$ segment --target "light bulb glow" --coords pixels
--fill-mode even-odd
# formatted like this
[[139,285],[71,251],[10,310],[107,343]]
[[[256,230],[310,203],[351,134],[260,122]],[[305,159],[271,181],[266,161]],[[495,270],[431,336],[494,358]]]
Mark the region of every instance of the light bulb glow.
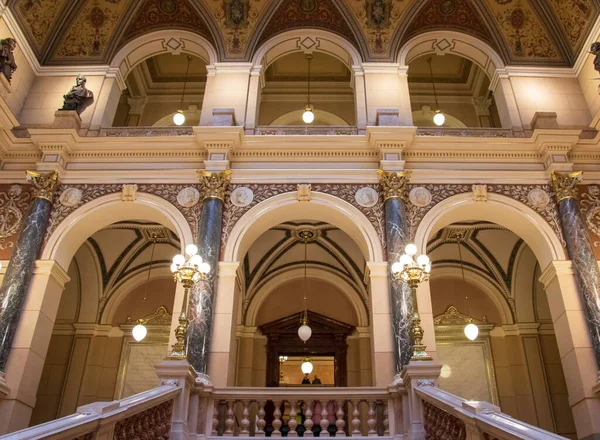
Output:
[[441,126],[445,123],[445,117],[443,113],[441,113],[438,109],[435,114],[433,118],[434,125]]
[[182,110],[178,110],[173,116],[173,121],[175,125],[180,126],[184,124],[186,119],[185,115],[184,115]]
[[302,324],[299,328],[298,331],[298,335],[303,342],[306,342],[311,337],[312,333],[312,329],[306,324]]
[[395,262],[394,264],[393,262],[391,269],[393,274],[394,272],[395,274],[401,272],[403,268],[403,265],[399,262]]
[[421,254],[417,259],[417,264],[420,266],[426,266],[428,263],[429,265],[430,260],[428,256],[424,254]]
[[467,325],[466,325],[464,329],[465,336],[470,340],[473,341],[477,338],[479,331],[479,330],[476,324],[471,323]]
[[173,257],[173,263],[179,266],[183,265],[185,262],[185,258],[183,255],[179,254],[178,254]]
[[170,267],[170,270],[174,273],[178,271],[178,265],[176,263],[172,263]]
[[132,335],[134,339],[138,342],[142,340],[146,337],[147,333],[147,328],[141,323],[137,325],[132,329]]
[[414,256],[417,252],[417,248],[415,244],[411,243],[405,246],[405,253],[409,255],[410,256]]
[[451,375],[452,370],[450,366],[448,365],[443,365],[440,373],[440,377],[445,378],[449,378]]
[[208,274],[210,271],[211,268],[208,262],[202,262],[199,266],[199,271],[203,274]]
[[302,118],[303,122],[304,122],[307,124],[309,124],[313,122],[315,118],[314,113],[309,109],[308,109],[303,113]]
[[191,264],[198,267],[199,268],[203,261],[201,257],[200,256],[196,254],[191,257],[189,261],[190,263]]
[[191,243],[193,244],[188,244],[185,249],[185,253],[189,256],[193,256],[197,254],[198,252],[198,248],[195,244]]
[[400,258],[399,260],[399,264],[402,266],[400,267],[409,266],[413,263],[413,260],[411,256],[407,254],[403,254]]
[[312,373],[313,369],[313,364],[308,360],[306,360],[302,363],[301,368],[303,374],[308,375]]

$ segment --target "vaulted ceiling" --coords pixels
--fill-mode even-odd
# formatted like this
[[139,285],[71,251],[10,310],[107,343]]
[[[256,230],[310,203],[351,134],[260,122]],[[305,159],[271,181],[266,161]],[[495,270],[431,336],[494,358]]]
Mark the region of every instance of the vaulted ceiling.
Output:
[[194,32],[206,38],[214,44],[221,60],[249,60],[258,46],[273,35],[295,28],[317,28],[329,30],[344,37],[357,47],[366,61],[394,60],[401,44],[423,32],[442,29],[457,31],[473,35],[489,44],[502,56],[506,64],[564,66],[572,65],[600,11],[600,0],[9,0],[9,6],[42,64],[107,64],[121,46],[137,37],[152,31],[166,29],[182,29]]

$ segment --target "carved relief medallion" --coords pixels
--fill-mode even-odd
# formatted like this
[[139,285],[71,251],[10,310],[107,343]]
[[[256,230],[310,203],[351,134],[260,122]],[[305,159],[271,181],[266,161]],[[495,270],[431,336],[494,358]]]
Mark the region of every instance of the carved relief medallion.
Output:
[[358,204],[363,207],[368,207],[368,208],[372,207],[377,203],[378,199],[378,194],[376,190],[372,188],[368,187],[363,187],[358,190],[355,195],[355,199]]
[[200,198],[200,192],[196,189],[192,187],[186,187],[179,192],[177,196],[177,200],[178,204],[184,207],[190,207],[195,206],[198,202]]
[[[19,230],[23,217],[23,215],[17,204],[17,202],[22,193],[22,188],[18,185],[13,185],[8,192],[7,202],[0,205],[1,209],[0,220],[0,238],[5,238],[16,234]],[[1,242],[0,244],[0,249],[3,249]]]
[[550,198],[547,192],[541,189],[536,188],[529,191],[527,197],[528,201],[531,206],[535,209],[541,209],[546,207],[550,203]]
[[432,195],[426,188],[422,187],[415,187],[410,191],[409,195],[409,199],[412,204],[418,207],[423,207],[427,206],[431,203],[432,199]]
[[487,185],[483,184],[479,184],[481,185],[474,185],[472,186],[473,196],[473,200],[476,202],[487,202],[488,198],[487,193],[488,195],[488,190]]
[[63,191],[59,198],[60,204],[67,207],[72,207],[78,205],[82,200],[82,191],[77,188],[68,188]]
[[243,207],[247,206],[252,203],[254,196],[253,192],[250,188],[244,187],[238,187],[232,191],[230,198],[231,202],[234,206]]

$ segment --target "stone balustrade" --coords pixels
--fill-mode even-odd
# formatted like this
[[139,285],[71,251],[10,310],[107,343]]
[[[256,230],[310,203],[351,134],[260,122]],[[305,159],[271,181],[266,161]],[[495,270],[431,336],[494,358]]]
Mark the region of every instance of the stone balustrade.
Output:
[[260,126],[255,128],[254,133],[256,135],[276,135],[280,136],[285,135],[327,135],[331,136],[338,135],[355,135],[359,134],[357,128],[352,126],[307,126]]
[[544,430],[513,418],[501,412],[500,408],[487,402],[470,401],[463,399],[430,385],[416,386],[415,392],[422,404],[423,422],[426,438],[430,440],[513,440],[521,439],[530,440],[549,440],[564,439],[566,438]]

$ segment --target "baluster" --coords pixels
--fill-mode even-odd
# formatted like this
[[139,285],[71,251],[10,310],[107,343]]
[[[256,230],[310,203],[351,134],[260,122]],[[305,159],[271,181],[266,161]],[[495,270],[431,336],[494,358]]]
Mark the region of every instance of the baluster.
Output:
[[368,401],[368,419],[367,424],[369,429],[368,432],[368,436],[377,436],[377,433],[375,429],[376,423],[375,401]]
[[212,426],[211,435],[216,436],[218,435],[218,429],[217,431],[219,421],[218,418],[219,404],[219,400],[215,400],[214,403],[214,407],[212,419]]
[[387,402],[383,402],[384,407],[383,414],[384,419],[383,420],[384,434],[382,435],[387,436],[391,435],[390,434],[389,427],[389,415],[388,404]]
[[266,422],[264,418],[265,417],[265,413],[264,406],[266,402],[264,400],[260,400],[259,402],[258,400],[258,416],[257,427],[258,429],[256,433],[256,436],[265,436],[265,432],[264,429],[266,425]]
[[304,413],[305,419],[304,423],[305,431],[302,437],[313,437],[314,435],[312,429],[315,423],[312,421],[313,411],[312,412],[313,405],[313,401],[310,400],[305,402],[305,408]]
[[224,436],[233,436],[234,416],[233,406],[235,402],[234,400],[229,400],[225,403],[227,403],[227,410],[226,415]]
[[335,424],[337,429],[336,434],[337,437],[343,437],[346,435],[344,430],[345,426],[343,404],[344,406],[344,401],[342,400],[338,400],[337,403],[338,408],[336,414],[337,419]]
[[298,437],[298,434],[296,430],[298,424],[296,418],[297,414],[296,409],[296,401],[291,401],[289,402],[290,406],[288,426],[289,430],[287,434],[288,437]]
[[353,415],[352,424],[353,427],[352,436],[361,436],[360,425],[360,414],[359,409],[360,401],[355,399],[352,403],[353,407],[353,410],[352,417]]
[[330,437],[330,435],[328,431],[329,424],[327,407],[328,401],[321,401],[321,419],[320,421],[321,431],[319,435],[321,437]]
[[250,401],[246,400],[242,400],[243,409],[242,414],[242,419],[240,422],[240,436],[249,436],[250,433],[248,427],[249,429],[250,424],[249,415],[249,408]]
[[280,419],[282,414],[281,413],[280,407],[282,402],[279,400],[274,402],[275,407],[273,415],[274,419],[272,423],[274,429],[272,433],[271,434],[272,437],[281,437],[281,433],[280,429],[282,425],[282,421]]

